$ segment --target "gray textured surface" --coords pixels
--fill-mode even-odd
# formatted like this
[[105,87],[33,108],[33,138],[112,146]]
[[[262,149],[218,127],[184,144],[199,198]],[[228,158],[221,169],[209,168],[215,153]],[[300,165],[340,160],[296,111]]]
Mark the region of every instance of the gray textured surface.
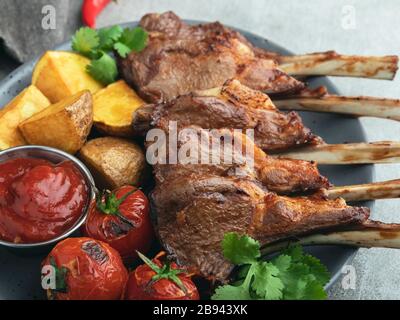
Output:
[[[43,51],[64,42],[77,27],[80,23],[80,13],[81,1],[77,0],[36,0],[32,1],[20,0],[0,0],[0,37],[10,52],[17,60],[22,62],[27,61],[34,57]],[[50,5],[56,10],[55,21],[55,29],[44,30],[42,26],[42,21],[44,17],[41,9],[46,5]],[[31,23],[23,23],[27,21]]]
[[[145,13],[173,10],[186,19],[216,20],[248,30],[267,38],[295,52],[302,53],[334,49],[342,53],[353,54],[400,54],[400,20],[398,16],[400,9],[400,1],[394,0],[379,1],[375,0],[311,0],[305,1],[287,0],[283,1],[277,0],[205,0],[201,1],[189,0],[119,0],[117,4],[113,4],[99,17],[98,25],[102,26],[139,19]],[[356,289],[343,290],[340,280],[330,291],[330,298],[335,299],[400,299],[400,250],[372,249],[368,250],[360,250],[353,262],[356,272]],[[361,79],[332,79],[343,94],[384,96],[400,98],[400,75],[393,82]],[[400,140],[400,123],[387,120],[363,119],[369,141],[386,140]],[[400,199],[376,202],[373,217],[388,222],[400,222]],[[381,165],[376,168],[376,181],[400,178],[400,165]],[[355,29],[345,29],[342,23],[347,21],[345,13],[354,9],[355,18]],[[0,0],[0,6],[5,2],[11,2],[16,0]],[[48,42],[45,48],[52,47]]]

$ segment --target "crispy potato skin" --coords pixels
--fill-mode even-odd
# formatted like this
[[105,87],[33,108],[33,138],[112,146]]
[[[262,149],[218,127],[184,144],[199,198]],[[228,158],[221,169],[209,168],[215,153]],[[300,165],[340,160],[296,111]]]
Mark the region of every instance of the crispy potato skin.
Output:
[[96,184],[99,188],[112,190],[128,184],[139,186],[145,176],[147,167],[144,153],[140,147],[133,142],[121,138],[107,137],[102,137],[87,142],[80,151],[78,156],[88,167],[94,176]]
[[86,90],[76,94],[48,107],[41,112],[28,119],[19,125],[19,128],[26,141],[30,144],[44,145],[60,149],[72,154],[76,153],[84,144],[90,132],[93,122],[93,117],[92,96],[90,92]]
[[131,124],[134,111],[145,103],[136,93],[133,89],[129,87],[125,81],[121,80],[110,85],[94,94],[93,100],[94,118],[94,125],[98,130],[107,135],[123,137],[132,137],[134,134]]
[[38,87],[46,97],[47,96],[51,103],[56,103],[83,90],[88,90],[93,94],[104,87],[104,86],[92,78],[86,71],[86,66],[91,62],[87,58],[75,53],[60,51],[47,51],[41,58],[34,68],[32,79],[32,83]]
[[0,150],[2,150],[17,146],[27,144],[24,138],[18,130],[18,125],[22,122],[36,113],[41,111],[50,105],[50,101],[34,86],[32,85],[25,89],[0,111]]

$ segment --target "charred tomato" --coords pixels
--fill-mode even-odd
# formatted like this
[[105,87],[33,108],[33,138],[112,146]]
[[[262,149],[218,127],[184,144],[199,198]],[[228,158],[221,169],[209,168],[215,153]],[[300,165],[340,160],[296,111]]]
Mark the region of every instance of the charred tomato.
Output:
[[149,201],[143,192],[131,186],[124,186],[113,192],[104,193],[92,206],[85,224],[83,232],[86,236],[103,241],[107,243],[119,252],[125,262],[130,262],[137,258],[136,251],[147,252],[151,245],[154,235],[149,213]]
[[42,282],[50,284],[47,293],[49,299],[62,300],[117,300],[122,299],[128,277],[128,273],[118,252],[105,243],[100,241],[88,238],[69,238],[56,245],[42,264]]
[[199,294],[195,285],[191,279],[191,275],[187,274],[184,270],[180,269],[175,263],[163,262],[159,259],[164,255],[163,251],[152,260],[149,259],[139,253],[140,258],[146,263],[139,266],[130,274],[126,289],[125,298],[127,300],[199,300]]

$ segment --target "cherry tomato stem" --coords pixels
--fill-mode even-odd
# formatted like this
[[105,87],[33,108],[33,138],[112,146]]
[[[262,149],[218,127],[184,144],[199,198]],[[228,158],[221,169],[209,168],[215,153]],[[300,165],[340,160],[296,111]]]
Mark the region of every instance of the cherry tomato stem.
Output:
[[189,274],[187,274],[185,270],[181,269],[174,263],[168,263],[162,262],[159,258],[165,253],[163,253],[150,260],[144,257],[145,264],[139,266],[130,274],[127,286],[126,288],[125,299],[130,300],[199,300],[199,293]]
[[148,199],[142,191],[131,186],[124,186],[114,191],[104,194],[93,203],[84,227],[83,232],[86,236],[106,242],[118,251],[121,255],[126,263],[133,262],[137,257],[137,251],[146,252],[150,249],[154,236],[154,232],[151,224]]

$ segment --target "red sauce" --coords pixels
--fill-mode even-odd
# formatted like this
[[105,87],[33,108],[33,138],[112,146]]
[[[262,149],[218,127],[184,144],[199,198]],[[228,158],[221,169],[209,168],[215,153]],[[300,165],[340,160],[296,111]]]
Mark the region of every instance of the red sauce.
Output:
[[82,175],[74,166],[72,162],[68,161],[55,165],[46,160],[30,158],[21,158],[6,161],[0,164],[0,239],[16,243],[34,243],[49,240],[60,235],[73,226],[80,216],[88,201],[88,188]]

